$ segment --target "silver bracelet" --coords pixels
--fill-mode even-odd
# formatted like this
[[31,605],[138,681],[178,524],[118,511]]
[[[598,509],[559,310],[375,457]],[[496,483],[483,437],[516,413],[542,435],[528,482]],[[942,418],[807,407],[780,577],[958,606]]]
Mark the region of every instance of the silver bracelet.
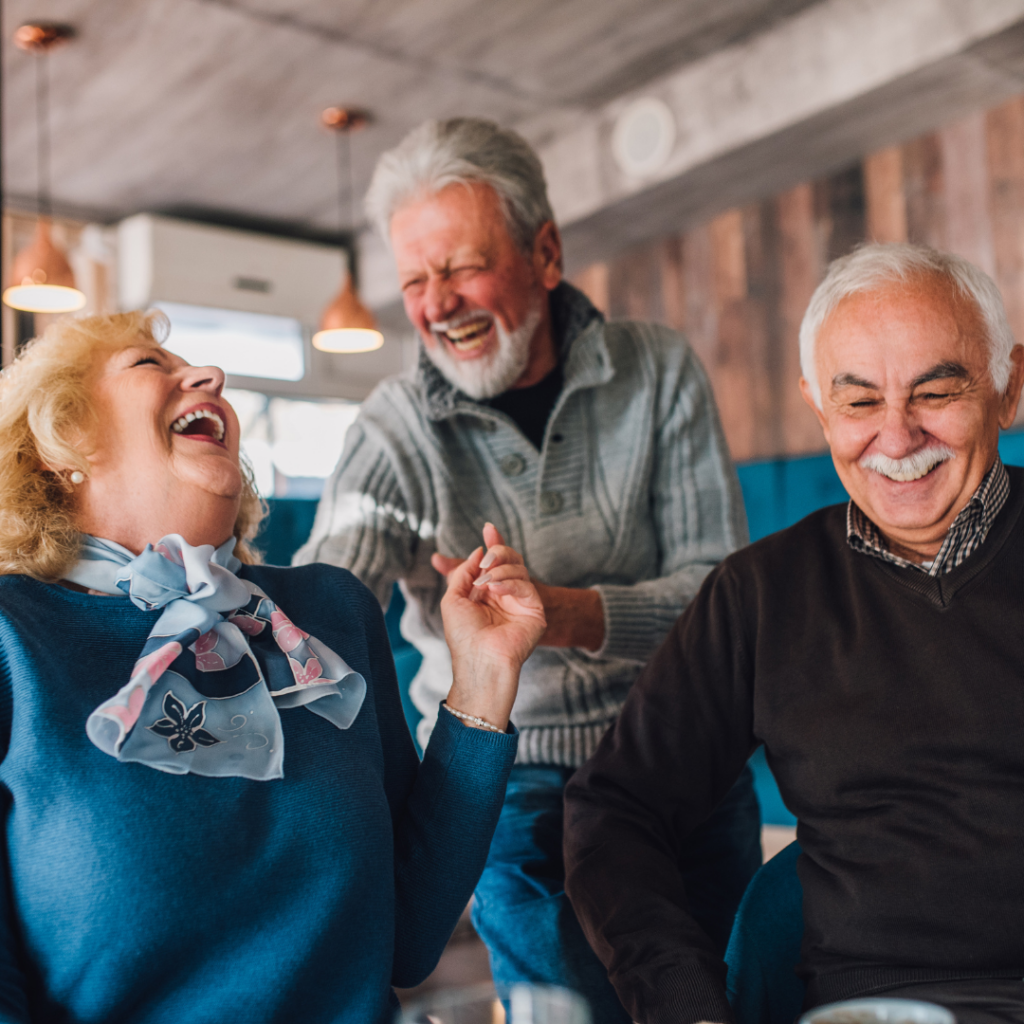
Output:
[[492,724],[481,718],[464,713],[453,708],[445,702],[441,705],[450,713],[457,718],[482,728],[499,733],[504,733],[507,731]]

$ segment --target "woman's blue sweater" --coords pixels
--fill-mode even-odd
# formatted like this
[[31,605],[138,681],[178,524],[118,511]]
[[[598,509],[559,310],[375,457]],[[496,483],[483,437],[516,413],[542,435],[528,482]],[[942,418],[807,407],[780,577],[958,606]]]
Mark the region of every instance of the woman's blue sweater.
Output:
[[139,764],[122,764],[94,747],[85,734],[86,716],[125,682],[159,612],[142,612],[125,598],[93,596],[20,576],[0,577],[0,785],[6,819],[0,918],[0,1022],[102,1022],[106,1024],[260,1024],[274,1022],[377,1024],[389,1020],[397,1004],[390,986],[414,986],[431,971],[481,872],[516,750],[517,738],[468,728],[444,714],[419,764],[403,718],[389,645],[379,606],[370,593],[347,571],[312,564],[301,568],[243,567],[242,575],[258,584],[295,623],[331,647],[367,680],[368,694],[354,725],[346,732],[302,708],[282,710],[286,777],[276,781],[170,775]]

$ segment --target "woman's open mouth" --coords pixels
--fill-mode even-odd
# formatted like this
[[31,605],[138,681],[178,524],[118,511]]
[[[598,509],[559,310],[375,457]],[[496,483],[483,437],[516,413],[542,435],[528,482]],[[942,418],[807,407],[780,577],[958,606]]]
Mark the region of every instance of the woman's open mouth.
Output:
[[171,426],[172,433],[218,444],[224,446],[225,427],[224,420],[221,414],[213,408],[201,406],[192,409],[181,415]]

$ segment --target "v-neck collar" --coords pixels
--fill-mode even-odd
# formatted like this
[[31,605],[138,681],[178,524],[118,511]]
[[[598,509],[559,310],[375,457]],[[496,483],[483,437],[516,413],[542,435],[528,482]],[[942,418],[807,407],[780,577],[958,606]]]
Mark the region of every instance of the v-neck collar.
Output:
[[1015,529],[1019,529],[1024,507],[1024,468],[1008,466],[1006,470],[1010,477],[1011,492],[982,545],[958,566],[943,574],[931,576],[913,567],[902,567],[860,552],[860,556],[896,582],[925,598],[938,607],[948,607],[958,591],[986,570],[1012,538]]

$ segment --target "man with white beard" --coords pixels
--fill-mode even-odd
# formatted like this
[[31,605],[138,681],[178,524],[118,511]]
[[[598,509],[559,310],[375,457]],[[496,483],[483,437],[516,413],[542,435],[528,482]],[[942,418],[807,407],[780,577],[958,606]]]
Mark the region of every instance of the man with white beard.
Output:
[[[464,717],[459,709],[440,705],[452,678],[439,610],[447,573],[476,548],[482,528],[489,547],[503,539],[522,553],[544,602],[548,631],[524,666],[513,719],[522,737],[504,808],[474,901],[473,920],[489,949],[494,978],[501,992],[517,981],[561,984],[585,993],[597,1024],[629,1021],[565,899],[562,859],[562,792],[569,775],[593,752],[646,661],[717,562],[747,541],[742,500],[705,375],[684,338],[662,326],[606,322],[583,294],[562,280],[561,240],[551,212],[540,162],[522,138],[487,121],[462,119],[423,124],[378,162],[367,201],[368,210],[394,251],[407,313],[423,344],[417,372],[383,382],[365,402],[335,472],[326,485],[312,535],[296,561],[322,560],[351,569],[386,605],[397,580],[408,600],[401,631],[424,655],[410,694],[424,717],[417,734],[424,745],[439,713]],[[759,812],[748,772],[679,853],[695,914],[723,951],[740,896],[760,862]]]
[[[1013,424],[1024,380],[1024,347],[1014,343],[998,288],[985,273],[958,257],[911,245],[869,245],[834,263],[811,300],[800,331],[803,395],[817,414],[850,502],[824,510],[729,557],[713,572],[634,686],[615,725],[566,790],[566,864],[569,895],[624,1004],[640,1023],[758,1020],[754,1005],[729,1007],[723,962],[687,908],[686,885],[672,854],[736,778],[753,748],[762,743],[784,799],[798,819],[803,925],[799,973],[806,983],[805,1008],[869,995],[924,1000],[949,1007],[960,1024],[1024,1022],[1024,471],[999,461],[999,430]],[[779,967],[769,986],[782,985],[792,965],[774,951],[789,931],[786,906],[772,903],[772,942],[758,951]]]

